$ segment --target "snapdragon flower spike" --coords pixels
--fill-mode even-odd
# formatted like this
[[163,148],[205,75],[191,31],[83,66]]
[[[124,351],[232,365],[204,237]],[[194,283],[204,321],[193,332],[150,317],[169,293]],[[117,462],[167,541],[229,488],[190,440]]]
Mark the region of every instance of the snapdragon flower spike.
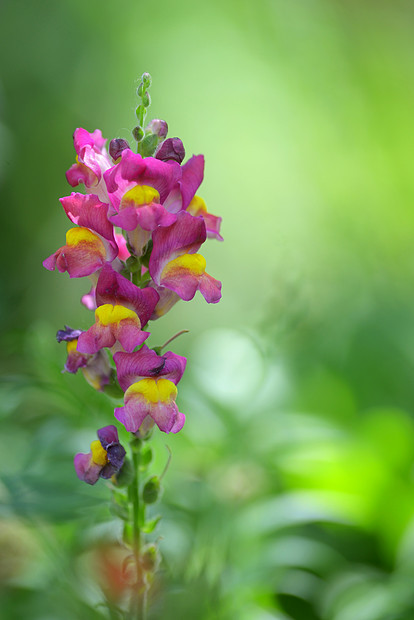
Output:
[[114,355],[114,361],[116,365],[119,384],[125,392],[124,399],[124,406],[115,409],[114,415],[125,427],[127,431],[136,432],[143,426],[148,429],[148,417],[158,426],[160,430],[166,433],[176,433],[183,427],[185,420],[185,415],[179,412],[175,401],[177,394],[176,386],[184,373],[187,359],[169,351],[163,355],[159,355],[144,344],[139,351],[130,354],[119,352]]
[[181,168],[181,176],[164,201],[165,208],[172,213],[176,213],[182,210],[186,210],[197,191],[203,180],[204,174],[204,155],[193,155]]
[[198,289],[208,303],[217,303],[221,297],[221,283],[205,272],[206,262],[203,256],[196,252],[206,239],[206,228],[202,218],[193,216],[187,212],[180,212],[177,217],[177,221],[170,228],[159,228],[153,232],[153,247],[149,263],[150,274],[155,284],[166,288],[174,292],[182,299],[187,301],[193,298]]
[[132,352],[135,347],[143,343],[150,334],[141,330],[153,313],[159,298],[158,293],[151,287],[141,289],[113,269],[109,263],[102,268],[99,276],[95,293],[97,306],[95,313],[95,324],[79,336],[77,348],[79,352],[92,354],[104,347],[113,347],[117,340],[125,351]]
[[79,479],[92,485],[96,483],[100,477],[105,479],[109,479],[120,470],[123,464],[126,452],[122,445],[119,442],[118,433],[114,424],[97,430],[98,440],[92,441],[89,454],[79,453],[74,457],[74,464],[76,473]]
[[119,251],[114,236],[113,226],[107,219],[108,206],[100,201],[98,197],[92,194],[86,195],[72,192],[71,196],[61,198],[60,201],[68,217],[73,223],[78,224],[79,228],[71,228],[66,235],[66,245],[60,248],[43,262],[45,268],[52,271],[56,268],[61,272],[67,271],[70,277],[83,277],[93,274],[107,262],[115,259]]
[[223,238],[220,234],[220,227],[222,218],[214,215],[207,212],[207,208],[204,200],[200,196],[195,195],[188,206],[186,210],[194,216],[199,217],[199,216],[203,217],[206,228],[207,236],[209,238],[215,238],[220,241],[223,241]]
[[75,374],[80,369],[88,383],[95,389],[99,391],[103,391],[104,387],[109,383],[112,375],[112,370],[109,362],[107,353],[103,351],[93,354],[80,353],[77,349],[78,338],[83,333],[82,330],[75,330],[65,325],[65,330],[59,330],[56,335],[56,338],[59,343],[63,341],[66,342],[67,352],[67,359],[64,366],[64,371]]
[[106,187],[103,180],[103,173],[114,165],[113,164],[105,148],[106,139],[102,138],[102,133],[98,129],[91,133],[82,128],[75,129],[73,138],[76,154],[76,162],[66,173],[66,177],[69,184],[73,187],[83,183],[87,189],[98,195],[102,200],[106,200],[107,196]]

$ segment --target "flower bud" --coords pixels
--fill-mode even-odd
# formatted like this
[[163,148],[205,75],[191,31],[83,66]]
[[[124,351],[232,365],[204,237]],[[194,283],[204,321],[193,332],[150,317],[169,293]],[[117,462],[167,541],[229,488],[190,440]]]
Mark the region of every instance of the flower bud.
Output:
[[137,89],[137,94],[140,98],[141,97],[145,89],[144,84],[142,80]]
[[144,118],[146,114],[146,109],[144,105],[141,104],[136,108],[135,112],[138,119],[141,124],[141,119],[145,119]]
[[142,141],[141,149],[141,153],[143,157],[147,157],[153,155],[157,146],[158,141],[158,137],[154,134],[148,134]]
[[143,138],[145,134],[144,135],[144,131],[141,126],[137,125],[132,131],[132,134],[134,138],[137,142],[140,142]]
[[156,502],[159,496],[161,489],[160,481],[159,477],[154,475],[145,483],[143,490],[143,499],[144,503],[148,504],[152,504]]
[[145,88],[149,88],[151,86],[152,80],[151,75],[147,72],[146,72],[142,74],[142,82],[144,83],[145,87]]
[[169,138],[160,144],[156,150],[155,157],[163,161],[173,160],[181,164],[185,156],[185,150],[182,142],[179,138],[175,137],[176,138]]
[[148,107],[150,106],[151,102],[151,98],[147,90],[142,95],[142,105],[147,108]]
[[148,467],[151,462],[153,458],[153,452],[150,446],[146,445],[142,450],[141,452],[140,459],[140,467],[144,469]]
[[111,141],[109,145],[109,153],[113,160],[117,160],[120,157],[123,150],[130,148],[129,144],[126,140],[119,138],[111,140]]
[[160,559],[157,547],[154,543],[145,546],[142,551],[141,559],[141,563],[142,569],[146,572],[153,572],[157,569]]
[[157,135],[160,140],[166,138],[168,131],[168,126],[165,120],[158,119],[152,119],[146,128],[146,133],[151,133]]

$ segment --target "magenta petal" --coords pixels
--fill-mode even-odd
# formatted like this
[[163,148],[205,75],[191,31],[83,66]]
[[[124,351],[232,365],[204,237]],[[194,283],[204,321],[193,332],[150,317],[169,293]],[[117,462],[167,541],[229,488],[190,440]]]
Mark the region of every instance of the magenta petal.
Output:
[[81,303],[89,310],[95,310],[97,306],[96,305],[95,291],[95,287],[92,287],[89,292],[82,296],[81,299]]
[[163,356],[158,356],[155,351],[151,350],[145,345],[139,351],[128,354],[121,352],[116,353],[113,358],[117,369],[117,374],[119,383],[122,389],[126,391],[128,387],[140,379],[146,377],[155,377],[160,375],[165,365],[165,360]]
[[136,432],[149,414],[161,431],[166,433],[173,432],[178,432],[182,427],[186,417],[178,411],[177,405],[173,402],[167,404],[163,403],[159,403],[149,404],[145,399],[139,398],[131,398],[124,407],[116,408],[114,412],[115,417],[124,425],[127,431],[132,432]]
[[200,292],[208,303],[217,303],[221,298],[221,290],[222,286],[221,282],[215,279],[207,273],[203,273],[200,279],[199,286]]
[[98,183],[98,179],[94,172],[89,168],[83,164],[79,163],[74,163],[66,172],[66,178],[69,184],[74,187],[82,183],[88,188],[92,187]]
[[[177,422],[177,419],[179,415],[178,407],[174,401],[167,404],[165,403],[156,403],[150,406],[150,414],[153,419],[161,431],[167,433],[171,432]],[[183,422],[180,429],[184,423],[184,420]]]
[[205,212],[202,216],[205,222],[207,234],[207,238],[215,238],[220,241],[223,241],[223,237],[220,234],[220,227],[222,218]]
[[77,350],[82,353],[87,353],[92,354],[97,352],[101,349],[105,347],[111,348],[116,343],[116,338],[110,326],[103,326],[97,323],[95,323],[86,331],[81,334],[78,339]]
[[138,226],[147,231],[153,231],[159,226],[169,226],[176,221],[176,215],[170,213],[161,205],[157,203],[152,204],[139,207],[128,206],[109,218],[112,223],[128,231],[132,231]]
[[193,299],[199,286],[199,276],[194,275],[191,271],[184,272],[180,271],[175,274],[165,277],[160,280],[160,284],[176,293],[179,297],[185,301],[188,301]]
[[125,351],[131,353],[134,349],[136,347],[142,344],[150,335],[150,333],[143,331],[135,325],[130,324],[126,321],[122,321],[117,331],[117,339]]
[[174,423],[170,431],[172,433],[176,433],[180,431],[183,428],[185,421],[186,418],[184,414],[180,412],[177,412],[177,415]]
[[186,365],[186,358],[169,351],[164,355],[160,356],[154,351],[144,345],[139,351],[128,354],[121,352],[116,353],[113,358],[117,369],[117,373],[119,384],[125,392],[129,386],[143,378],[151,378],[162,377],[171,381],[176,385],[180,380],[184,372]]
[[137,217],[139,225],[145,230],[150,231],[154,231],[158,226],[167,227],[171,226],[176,221],[177,217],[175,214],[170,213],[160,204],[153,203],[153,204],[142,207],[137,210]]
[[181,210],[186,210],[202,182],[204,174],[204,155],[198,155],[192,157],[181,167],[182,177],[171,190],[164,202],[164,206],[171,212],[177,212]]
[[83,194],[74,192],[69,196],[61,198],[60,201],[64,209],[66,214],[71,221],[79,226],[88,228],[97,233],[109,243],[110,249],[108,260],[112,260],[118,255],[118,247],[115,241],[113,226],[107,219],[108,205],[101,202],[97,196],[93,194]]
[[112,224],[121,228],[126,231],[133,231],[138,225],[138,220],[136,210],[133,206],[128,206],[118,213],[109,217]]
[[76,473],[79,479],[91,485],[95,484],[98,480],[101,469],[101,466],[94,463],[91,458],[91,454],[77,453],[74,458],[74,464]]
[[195,217],[184,211],[178,214],[176,222],[167,228],[157,228],[153,233],[153,248],[150,259],[149,265],[149,269],[151,276],[156,284],[160,286],[160,275],[166,263],[186,253],[195,253],[206,239],[206,231],[204,220],[200,217]]
[[57,256],[57,252],[55,252],[43,261],[43,265],[46,269],[53,272],[56,266]]
[[97,129],[91,133],[86,130],[82,128],[77,128],[74,133],[73,137],[74,145],[75,150],[78,155],[81,154],[83,148],[87,146],[92,146],[99,150],[102,150],[107,140],[102,137],[101,130]]
[[182,168],[181,195],[182,193],[182,209],[185,210],[191,202],[203,180],[204,172],[204,155],[198,155],[190,158]]
[[80,244],[77,246],[73,247],[64,246],[60,248],[53,254],[43,261],[43,266],[52,272],[57,267],[58,271],[62,273],[67,271],[70,277],[83,277],[88,276],[94,273],[104,265],[106,261],[100,253],[89,247]]
[[129,250],[128,250],[125,237],[121,234],[119,233],[115,233],[115,240],[118,247],[118,258],[122,261],[126,261],[130,254]]
[[131,402],[130,404],[119,408],[115,408],[114,413],[115,418],[124,425],[125,429],[129,432],[135,432],[138,430],[142,423],[149,413],[147,405],[143,403],[131,405]]
[[159,299],[158,293],[151,287],[141,289],[133,284],[126,278],[114,270],[108,262],[101,271],[98,280],[96,291],[96,300],[98,306],[105,304],[122,305],[135,311],[140,320],[142,327],[144,327],[150,318]]
[[165,365],[163,369],[162,374],[165,378],[171,381],[177,385],[181,379],[184,373],[186,367],[187,359],[184,357],[169,351],[162,356],[165,360]]

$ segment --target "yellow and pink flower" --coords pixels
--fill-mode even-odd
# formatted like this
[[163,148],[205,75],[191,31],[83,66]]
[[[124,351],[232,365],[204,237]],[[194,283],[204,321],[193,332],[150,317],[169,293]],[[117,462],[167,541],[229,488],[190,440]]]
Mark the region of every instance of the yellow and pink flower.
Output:
[[175,293],[182,299],[187,301],[193,298],[198,289],[208,303],[217,303],[221,297],[221,283],[205,272],[206,262],[203,256],[197,253],[199,248],[206,239],[206,228],[203,218],[192,216],[189,212],[182,211],[177,216],[177,220],[172,226],[165,228],[160,227],[153,232],[153,247],[149,264],[150,274],[156,286],[166,288]]
[[177,394],[177,384],[181,380],[186,364],[186,358],[170,352],[160,355],[144,345],[139,351],[130,354],[118,352],[114,356],[114,361],[116,365],[119,384],[124,391],[124,406],[115,409],[115,416],[125,427],[127,431],[136,432],[144,425],[146,430],[152,424],[156,424],[161,431],[168,433],[176,433],[184,426],[185,416],[179,411],[175,402]]
[[96,195],[88,194],[72,193],[71,196],[61,198],[60,201],[69,219],[79,227],[69,229],[66,235],[66,244],[60,248],[43,262],[44,267],[51,271],[57,268],[61,272],[67,271],[70,277],[82,277],[91,275],[101,268],[105,263],[113,261],[118,254],[118,247],[115,241],[113,225],[107,220],[108,205],[101,202]]

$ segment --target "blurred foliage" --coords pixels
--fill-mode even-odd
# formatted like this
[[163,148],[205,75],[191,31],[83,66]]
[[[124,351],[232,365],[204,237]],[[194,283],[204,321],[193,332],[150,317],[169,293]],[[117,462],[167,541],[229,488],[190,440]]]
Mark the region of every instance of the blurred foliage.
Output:
[[106,600],[122,600],[122,588],[115,589],[120,528],[108,509],[109,492],[102,481],[93,488],[79,483],[72,468],[73,453],[87,449],[97,428],[113,421],[112,404],[78,377],[61,373],[65,355],[53,335],[64,324],[86,329],[91,317],[77,301],[88,285],[42,270],[40,261],[60,245],[68,225],[57,199],[69,192],[63,173],[74,162],[70,137],[75,127],[101,128],[106,137],[128,137],[134,121],[134,81],[145,69],[153,74],[151,114],[167,119],[171,134],[182,137],[188,154],[204,152],[207,160],[203,194],[211,212],[223,216],[224,244],[210,243],[206,252],[209,273],[223,280],[223,301],[213,308],[201,300],[176,306],[164,321],[155,323],[151,344],[160,344],[181,328],[192,330],[174,343],[174,351],[189,357],[188,369],[179,389],[179,406],[188,415],[185,429],[176,437],[155,436],[154,474],[162,471],[168,457],[166,442],[174,454],[161,504],[152,506],[154,518],[160,510],[163,517],[150,539],[159,539],[164,562],[152,591],[150,618],[224,620],[413,620],[414,522],[413,277],[414,182],[412,173],[414,85],[413,4],[407,1],[275,0],[215,0],[202,4],[161,0],[154,5],[122,0],[118,3],[3,0],[0,7],[2,74],[0,96],[0,180],[7,230],[2,239],[0,315],[2,326],[0,525],[0,616],[8,620],[67,620],[108,617]]

